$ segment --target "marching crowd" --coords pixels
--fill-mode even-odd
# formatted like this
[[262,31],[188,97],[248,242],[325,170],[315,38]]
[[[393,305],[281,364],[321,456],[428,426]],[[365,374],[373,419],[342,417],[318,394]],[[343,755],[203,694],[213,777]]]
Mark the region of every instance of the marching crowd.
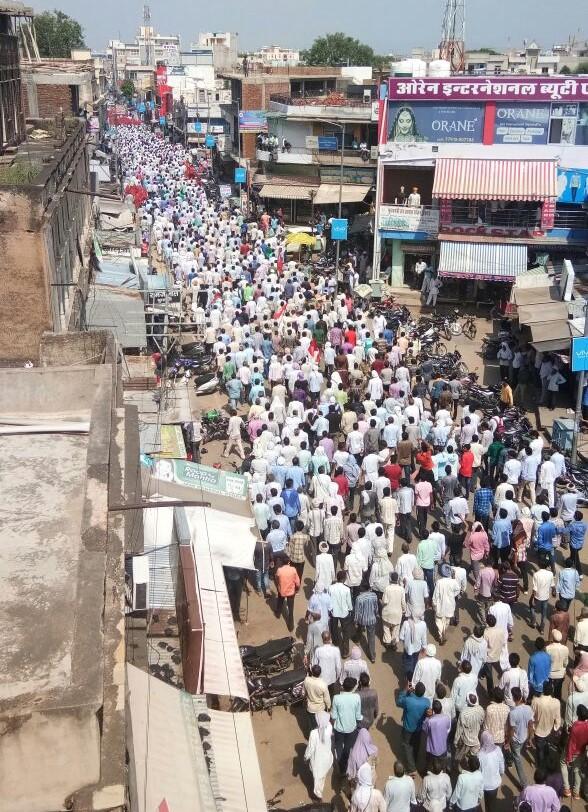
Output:
[[[254,587],[294,631],[305,571],[312,584],[303,619],[308,746],[305,754],[314,778],[313,795],[320,799],[333,764],[349,790],[352,812],[407,812],[418,803],[427,811],[494,809],[507,771],[520,792],[517,803],[521,812],[558,812],[562,798],[579,799],[588,742],[588,608],[576,617],[575,602],[582,578],[580,557],[587,529],[574,487],[558,487],[565,472],[564,455],[534,430],[518,451],[508,447],[501,412],[484,417],[464,398],[459,377],[443,378],[407,334],[378,314],[371,318],[353,296],[359,258],[350,253],[345,259],[344,285],[323,274],[313,275],[284,253],[284,228],[277,218],[248,219],[227,201],[211,203],[196,171],[186,172],[187,154],[141,128],[120,128],[115,143],[128,182],[144,186],[149,196],[138,213],[177,282],[192,292],[192,308],[203,322],[203,342],[212,357],[228,399],[228,430],[223,456],[236,459],[248,480],[252,511],[259,534],[255,557]],[[402,713],[398,759],[382,793],[376,786],[378,751],[369,731],[381,722],[378,692],[370,677],[378,636],[404,676],[395,700]],[[459,625],[460,612],[467,613],[470,631],[463,642],[455,677],[449,685],[455,663],[441,657],[450,627]],[[237,620],[246,572],[226,570],[227,586]],[[530,653],[513,645],[514,624],[531,628]],[[193,457],[199,459],[203,427],[196,416],[189,428]],[[379,689],[391,693],[395,680]]]

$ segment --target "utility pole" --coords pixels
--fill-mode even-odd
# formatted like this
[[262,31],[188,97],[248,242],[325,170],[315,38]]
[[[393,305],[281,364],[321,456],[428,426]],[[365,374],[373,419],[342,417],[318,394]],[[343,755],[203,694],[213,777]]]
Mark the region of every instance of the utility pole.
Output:
[[[341,126],[342,132],[340,166],[339,189],[338,212],[338,218],[341,219],[342,213],[342,192],[343,184],[344,162],[344,151],[345,129],[345,122]],[[341,240],[336,240],[336,261],[335,265],[336,271],[336,279],[339,271],[340,251],[340,246]]]
[[[573,465],[577,464],[578,456],[578,439],[580,428],[582,413],[582,404],[583,394],[586,377],[586,370],[581,370],[578,374],[578,383],[576,397],[576,402],[571,453],[571,462]],[[584,300],[584,337],[588,337],[588,299]]]

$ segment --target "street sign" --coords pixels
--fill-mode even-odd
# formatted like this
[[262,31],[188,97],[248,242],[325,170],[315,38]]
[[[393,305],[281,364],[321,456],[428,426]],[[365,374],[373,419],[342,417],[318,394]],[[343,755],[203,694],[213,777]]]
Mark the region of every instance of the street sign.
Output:
[[246,169],[242,167],[236,167],[234,175],[234,183],[246,183]]
[[205,140],[205,146],[208,148],[212,148],[214,147],[216,142],[214,136],[210,135],[206,135]]
[[580,337],[572,339],[572,372],[588,371],[588,337]]
[[331,240],[346,240],[348,235],[348,221],[346,218],[336,219],[338,218],[332,220],[331,227]]
[[339,148],[338,140],[336,136],[318,136],[318,146],[319,150],[332,151],[337,151]]

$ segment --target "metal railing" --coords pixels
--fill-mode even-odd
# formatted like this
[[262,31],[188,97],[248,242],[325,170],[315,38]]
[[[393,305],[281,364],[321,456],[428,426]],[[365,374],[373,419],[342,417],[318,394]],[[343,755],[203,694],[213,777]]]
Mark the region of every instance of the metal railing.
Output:
[[[518,229],[522,228],[535,229],[539,228],[541,224],[541,216],[538,202],[537,207],[529,208],[510,208],[491,211],[489,206],[473,205],[453,205],[451,222],[455,225],[477,225]],[[567,210],[556,210],[554,224],[554,228],[576,228],[583,229],[588,228],[588,211],[582,210],[575,211]]]

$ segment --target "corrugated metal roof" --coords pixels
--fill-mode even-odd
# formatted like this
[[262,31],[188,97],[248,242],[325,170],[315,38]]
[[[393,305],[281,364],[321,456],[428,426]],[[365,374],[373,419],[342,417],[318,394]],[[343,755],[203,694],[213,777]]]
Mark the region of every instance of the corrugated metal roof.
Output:
[[156,548],[147,553],[149,566],[148,608],[157,609],[168,609],[176,611],[176,586],[178,562],[178,551],[176,543],[168,546]]
[[90,330],[96,330],[111,329],[122,348],[143,348],[147,346],[147,340],[143,299],[139,292],[107,285],[95,285],[87,301],[86,310],[87,323]]
[[341,187],[337,184],[322,183],[319,188],[314,200],[315,204],[320,205],[338,203],[340,191],[341,193],[341,199],[343,203],[362,202],[370,190],[370,185],[350,184],[343,184]]
[[514,280],[520,272],[525,270],[527,266],[527,246],[523,245],[451,242],[441,241],[441,247],[438,271],[441,275],[464,278],[509,281]]
[[160,808],[161,802],[166,801],[170,812],[218,812],[218,806],[213,795],[205,756],[198,729],[198,718],[190,695],[127,663],[127,693],[130,727],[129,746],[130,766],[135,780],[130,781],[131,807],[139,812],[152,812]]
[[265,184],[261,189],[259,194],[261,198],[280,199],[310,200],[310,191],[308,187],[297,185],[279,184]]
[[450,158],[441,158],[436,161],[435,175],[432,196],[437,198],[484,200],[538,201],[558,198],[556,161],[506,160]]

